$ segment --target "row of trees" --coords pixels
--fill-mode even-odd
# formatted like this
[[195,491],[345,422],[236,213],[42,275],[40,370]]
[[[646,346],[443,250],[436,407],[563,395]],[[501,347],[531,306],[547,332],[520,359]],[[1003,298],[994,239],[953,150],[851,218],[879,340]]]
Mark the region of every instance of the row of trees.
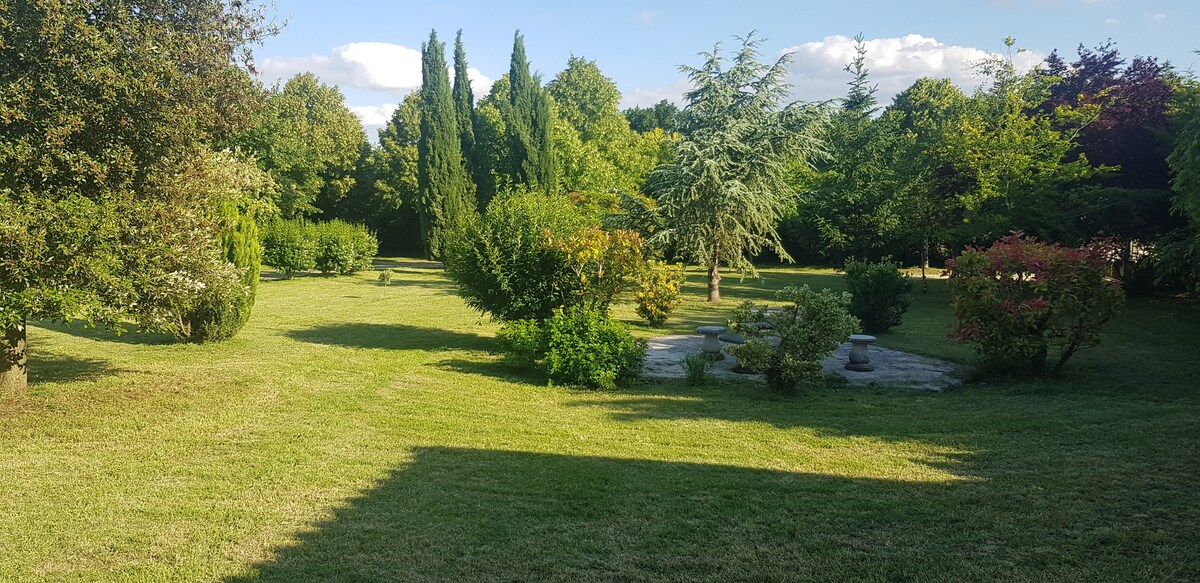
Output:
[[[314,211],[371,225],[387,249],[441,258],[447,236],[502,190],[568,193],[596,216],[625,213],[612,222],[636,229],[680,258],[700,262],[710,273],[712,299],[719,299],[719,264],[749,270],[755,257],[841,264],[847,257],[895,257],[925,266],[942,261],[964,245],[992,241],[1015,229],[1074,246],[1099,235],[1119,240],[1121,273],[1136,288],[1147,288],[1154,278],[1171,286],[1195,284],[1195,234],[1186,217],[1187,152],[1176,153],[1175,174],[1186,177],[1173,192],[1167,159],[1195,110],[1195,82],[1152,58],[1123,59],[1112,42],[1080,51],[1070,64],[1055,52],[1040,66],[1022,74],[1013,62],[1022,51],[1006,38],[1007,52],[975,64],[982,87],[969,96],[947,79],[919,79],[884,107],[876,101],[861,36],[846,97],[826,104],[786,104],[782,61],[767,65],[758,62],[757,41],[748,37],[732,57],[713,50],[699,68],[683,67],[693,83],[682,110],[666,102],[619,112],[619,91],[591,60],[571,56],[566,68],[545,85],[530,70],[521,35],[515,35],[510,70],[476,103],[468,80],[462,36],[456,38],[452,70],[445,61],[445,49],[434,32],[423,48],[425,86],[403,101],[373,147],[362,137],[343,145],[340,163],[327,166],[342,178],[306,184],[325,184],[325,195],[310,194]],[[282,90],[304,80],[311,90],[337,92],[298,76]],[[738,210],[738,216],[713,214],[720,207]],[[707,205],[680,206],[686,198]]]
[[422,47],[422,89],[405,97],[379,135],[378,145],[369,143],[337,89],[320,83],[312,74],[299,74],[268,94],[257,128],[239,145],[258,154],[259,164],[283,183],[277,204],[286,217],[335,217],[370,225],[388,251],[442,258],[448,235],[474,214],[483,210],[497,193],[510,190],[570,193],[577,202],[597,213],[614,207],[617,191],[638,192],[648,173],[664,156],[665,131],[657,128],[643,134],[633,130],[618,106],[620,96],[614,83],[602,74],[594,61],[572,56],[564,70],[546,84],[532,71],[520,33],[515,34],[509,72],[496,81],[488,94],[477,100],[467,75],[467,57],[461,33],[456,38],[451,66],[446,61],[446,48],[434,31]]
[[[1021,74],[1014,68],[1015,42],[1007,38],[1008,54],[980,62],[976,69],[986,84],[969,97],[947,80],[920,79],[880,111],[865,66],[865,48],[860,37],[858,57],[846,68],[852,76],[849,92],[830,117],[829,156],[812,170],[798,167],[791,182],[803,194],[796,213],[783,227],[788,248],[807,259],[839,264],[844,257],[896,255],[928,266],[931,257],[945,258],[967,245],[991,241],[1017,229],[1046,240],[1078,245],[1094,237],[1112,237],[1120,244],[1119,265],[1128,282],[1145,288],[1156,270],[1160,283],[1177,286],[1195,278],[1195,250],[1191,270],[1179,263],[1189,256],[1176,242],[1194,240],[1194,227],[1188,227],[1185,201],[1195,198],[1194,187],[1187,187],[1187,122],[1196,117],[1196,83],[1151,58],[1122,59],[1112,42],[1090,50],[1081,46],[1072,64],[1053,52],[1043,66]],[[1173,192],[1168,159],[1174,160],[1175,188]]]

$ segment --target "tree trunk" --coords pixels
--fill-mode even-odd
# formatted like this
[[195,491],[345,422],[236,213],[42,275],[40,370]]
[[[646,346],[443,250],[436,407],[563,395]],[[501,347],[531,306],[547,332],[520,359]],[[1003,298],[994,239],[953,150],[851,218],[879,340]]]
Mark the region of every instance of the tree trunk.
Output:
[[720,275],[719,271],[720,259],[720,247],[718,242],[714,240],[714,244],[712,249],[708,275],[709,277],[709,294],[708,301],[712,303],[720,303]]
[[22,392],[27,389],[28,381],[26,341],[26,325],[24,319],[18,326],[3,329],[3,337],[0,341],[0,393],[9,392]]
[[929,255],[930,243],[928,239],[925,239],[922,246],[921,265],[922,293],[927,293],[928,290],[927,285],[927,278],[926,273],[929,266]]
[[710,265],[708,273],[709,281],[708,289],[709,293],[708,300],[709,302],[718,303],[720,302],[720,281],[721,277],[719,271],[719,263],[715,261]]

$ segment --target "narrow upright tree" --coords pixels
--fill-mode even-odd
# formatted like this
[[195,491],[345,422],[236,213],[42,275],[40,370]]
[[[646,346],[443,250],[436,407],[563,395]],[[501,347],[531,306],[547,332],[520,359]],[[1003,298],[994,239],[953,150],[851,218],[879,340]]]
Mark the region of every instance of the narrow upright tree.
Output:
[[475,162],[474,98],[469,78],[465,51],[462,40],[462,31],[458,30],[456,37],[454,55],[454,74],[452,94],[460,138],[461,156],[471,179],[468,184],[470,197],[475,197],[477,187],[479,166]]
[[877,109],[875,94],[877,90],[877,85],[869,85],[869,72],[866,66],[867,49],[864,37],[861,33],[855,37],[855,58],[843,70],[853,75],[853,79],[849,82],[850,90],[842,102],[842,110],[847,113],[862,117],[873,115]]
[[509,173],[515,182],[548,191],[553,188],[555,176],[554,161],[551,140],[551,125],[550,98],[540,84],[540,79],[532,74],[526,56],[523,37],[518,31],[515,35],[509,74],[509,107],[506,127],[509,135],[511,159]]
[[440,259],[448,236],[474,211],[475,205],[470,194],[470,183],[463,160],[456,114],[444,51],[444,44],[437,40],[436,31],[432,31],[429,41],[422,46],[421,132],[418,147],[418,184],[420,195],[419,214],[426,256]]
[[893,195],[893,162],[890,158],[892,136],[883,131],[872,117],[876,110],[875,87],[869,83],[869,72],[866,66],[867,47],[860,34],[855,39],[856,57],[843,69],[852,75],[847,95],[841,100],[841,107],[833,113],[829,130],[825,136],[831,156],[817,165],[819,172],[810,177],[802,189],[805,193],[799,211],[805,223],[822,238],[822,252],[839,265],[848,256],[868,257],[886,254],[891,235],[898,227],[897,208],[898,202]]
[[740,39],[742,46],[727,67],[718,44],[699,68],[681,66],[694,87],[687,93],[680,131],[682,135],[675,160],[653,170],[645,186],[658,202],[666,227],[657,235],[709,271],[709,301],[720,301],[720,268],[722,263],[743,272],[755,273],[751,259],[765,248],[790,261],[775,229],[782,215],[795,201],[795,192],[785,183],[785,169],[792,160],[809,163],[824,152],[818,133],[823,115],[818,108],[795,104],[779,107],[789,88],[784,80],[791,54],[785,54],[769,66],[758,61],[760,41],[751,35]]

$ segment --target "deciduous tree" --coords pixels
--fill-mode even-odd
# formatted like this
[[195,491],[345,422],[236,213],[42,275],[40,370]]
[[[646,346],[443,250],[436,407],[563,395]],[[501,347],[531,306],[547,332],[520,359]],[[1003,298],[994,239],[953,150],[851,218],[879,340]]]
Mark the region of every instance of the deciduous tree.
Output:
[[0,361],[0,390],[21,389],[27,384],[26,324],[29,319],[82,319],[116,325],[176,275],[163,266],[179,254],[181,241],[200,241],[215,251],[215,230],[194,239],[196,223],[188,221],[213,205],[212,193],[177,179],[178,170],[195,161],[214,141],[225,140],[244,128],[259,104],[251,77],[233,63],[250,64],[249,47],[273,30],[260,7],[254,3],[187,0],[169,3],[133,1],[103,4],[57,0],[13,0],[0,9],[0,197]]
[[260,165],[271,173],[279,187],[278,207],[284,217],[310,216],[333,208],[354,184],[353,172],[366,138],[359,119],[346,107],[344,97],[338,88],[323,84],[313,73],[299,73],[268,95],[258,119],[257,126],[241,139],[242,144],[257,155]]

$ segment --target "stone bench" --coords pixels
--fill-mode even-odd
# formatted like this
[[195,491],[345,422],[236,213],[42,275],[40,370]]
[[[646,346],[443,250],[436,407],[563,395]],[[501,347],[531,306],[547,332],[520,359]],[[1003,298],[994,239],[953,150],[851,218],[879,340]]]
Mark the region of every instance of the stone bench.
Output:
[[877,338],[873,336],[861,334],[852,334],[849,338],[851,345],[848,361],[844,368],[852,371],[865,372],[873,371],[874,367],[870,362],[868,350],[869,345],[876,342]]
[[723,360],[725,355],[721,352],[722,346],[719,336],[727,331],[725,326],[701,326],[696,329],[697,333],[704,336],[704,342],[701,349],[701,354],[706,358],[710,360]]

